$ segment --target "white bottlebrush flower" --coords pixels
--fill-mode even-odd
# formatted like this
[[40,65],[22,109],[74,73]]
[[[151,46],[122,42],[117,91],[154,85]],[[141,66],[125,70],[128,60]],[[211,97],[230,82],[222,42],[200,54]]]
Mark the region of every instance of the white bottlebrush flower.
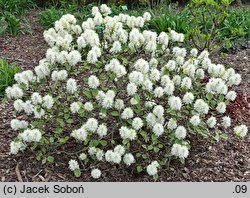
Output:
[[181,84],[181,80],[182,80],[180,75],[175,75],[172,80],[173,81],[175,85],[180,85]]
[[234,132],[237,136],[241,138],[245,137],[248,131],[248,129],[246,125],[240,125],[235,127],[234,128]]
[[236,99],[237,95],[235,91],[230,91],[226,94],[225,98],[230,101],[234,101]]
[[81,153],[79,156],[80,159],[84,161],[86,158],[87,160],[87,155],[85,153]]
[[205,74],[204,70],[200,68],[201,69],[197,69],[196,72],[196,77],[199,79],[204,79],[205,75]]
[[171,118],[170,118],[168,122],[167,127],[169,130],[173,130],[177,128],[177,123],[175,119]]
[[177,65],[176,62],[177,61],[171,60],[170,59],[166,65],[166,68],[170,71],[174,71],[175,70]]
[[191,78],[187,77],[186,77],[182,79],[181,86],[182,88],[189,89],[192,87],[192,82]]
[[117,145],[114,149],[114,152],[118,153],[122,156],[123,156],[125,152],[125,148],[121,145]]
[[150,71],[150,80],[155,81],[159,81],[160,77],[160,71],[158,69],[154,68]]
[[69,164],[69,168],[71,171],[75,171],[75,170],[79,169],[79,165],[77,161],[72,159],[67,163]]
[[167,83],[164,88],[164,92],[168,95],[170,96],[174,94],[173,93],[175,89],[174,83],[171,81]]
[[23,106],[22,104],[24,112],[28,115],[31,115],[32,114],[34,110],[34,106],[30,100],[27,100],[24,104],[23,102]]
[[102,4],[100,7],[100,9],[101,13],[105,16],[107,16],[112,13],[111,9],[105,4]]
[[51,75],[52,80],[55,81],[62,81],[67,79],[68,75],[67,71],[66,70],[63,70],[59,71],[53,71]]
[[231,118],[227,116],[226,116],[222,118],[222,123],[221,123],[224,128],[227,128],[231,126]]
[[47,95],[43,97],[43,102],[42,106],[48,109],[51,109],[53,107],[54,101],[53,97],[49,95]]
[[190,55],[193,57],[197,57],[198,53],[198,50],[195,48],[194,48],[190,51]]
[[158,168],[151,164],[147,166],[147,173],[151,176],[152,176],[156,175],[158,171],[157,169]]
[[164,115],[164,109],[162,105],[158,105],[154,107],[153,111],[154,115],[156,115],[158,117],[163,117]]
[[28,126],[28,122],[23,120],[13,119],[11,121],[11,128],[16,131],[17,130],[22,129],[26,129]]
[[186,146],[178,144],[174,144],[171,149],[171,154],[182,159],[188,158],[187,157],[189,154],[188,148]]
[[107,129],[106,125],[102,124],[98,126],[97,133],[100,137],[103,137],[107,135]]
[[88,134],[85,128],[85,126],[83,126],[80,128],[72,131],[71,136],[76,139],[80,141],[85,141],[87,138]]
[[197,99],[194,104],[194,108],[198,113],[203,114],[207,114],[209,110],[209,107],[207,103],[202,99]]
[[69,65],[74,66],[79,62],[81,61],[81,54],[76,50],[71,51],[69,54],[67,54],[66,58],[69,64]]
[[226,104],[224,102],[220,102],[217,106],[216,109],[218,112],[222,114],[225,113],[226,109]]
[[70,109],[73,114],[74,114],[78,113],[81,107],[79,102],[73,102],[72,104],[71,102]]
[[190,118],[190,123],[194,126],[198,126],[199,125],[201,121],[199,116],[197,115],[195,115]]
[[22,89],[17,85],[16,84],[11,87],[7,87],[5,91],[6,94],[9,99],[17,99],[22,98],[24,94]]
[[37,129],[27,129],[25,130],[24,131],[24,132],[20,134],[20,136],[24,142],[39,142],[41,140],[42,136],[41,132]]
[[123,100],[119,99],[117,99],[116,98],[115,103],[114,105],[116,109],[120,111],[120,110],[124,109],[125,106]]
[[89,118],[86,123],[85,125],[87,130],[92,131],[90,132],[95,132],[97,130],[98,126],[98,121],[94,118]]
[[50,70],[48,64],[43,63],[35,67],[35,72],[38,78],[39,79],[43,79],[47,76],[50,75]]
[[67,82],[67,86],[66,89],[67,87],[67,92],[71,94],[74,94],[77,90],[77,84],[75,79],[70,78],[70,80],[69,78]]
[[10,143],[10,153],[15,155],[20,151],[24,150],[26,146],[21,142],[17,142],[13,141]]
[[178,126],[175,131],[175,134],[176,138],[180,139],[184,139],[186,136],[187,132],[185,128],[186,127],[180,126]]
[[142,73],[137,71],[134,71],[130,73],[129,76],[129,80],[132,84],[133,83],[137,85],[141,85],[144,81],[144,78]]
[[216,125],[217,121],[215,117],[211,116],[206,122],[209,128],[212,128]]
[[18,99],[14,101],[14,109],[18,112],[20,112],[24,110],[24,102],[20,99]]
[[123,162],[128,166],[129,166],[135,162],[134,156],[130,153],[126,154],[125,154],[123,158]]
[[84,105],[84,109],[89,112],[91,112],[93,109],[93,104],[90,102],[86,102]]
[[218,94],[222,94],[225,95],[227,93],[228,89],[227,85],[226,85],[225,81],[220,78],[210,78],[208,83],[206,85],[206,92],[214,94],[214,93]]
[[228,85],[230,86],[235,85],[239,85],[240,84],[242,79],[241,80],[241,75],[239,74],[236,74],[232,75],[230,78],[229,76]]
[[97,148],[95,147],[89,147],[88,151],[89,155],[93,156],[96,155],[97,151]]
[[180,98],[178,97],[172,96],[168,99],[168,103],[171,109],[174,110],[180,110],[182,106],[182,102]]
[[45,115],[45,113],[44,109],[37,107],[35,107],[33,111],[34,115],[34,118],[40,119],[41,118]]
[[143,126],[143,120],[141,118],[137,117],[133,119],[132,123],[132,127],[136,130],[140,130]]
[[151,14],[149,12],[145,12],[143,15],[143,19],[147,22],[148,20],[149,22],[151,18]]
[[163,96],[164,92],[163,88],[161,87],[156,87],[154,90],[154,96],[157,98],[161,98]]
[[113,153],[115,153],[111,150],[108,150],[105,154],[105,160],[108,162],[112,163],[113,159]]
[[99,149],[98,148],[95,155],[97,160],[102,161],[103,159],[104,154],[103,150]]
[[121,118],[124,119],[128,119],[133,118],[134,114],[132,109],[128,107],[124,109],[121,115]]
[[135,94],[137,91],[137,86],[133,83],[129,83],[127,86],[127,92],[129,96],[131,96],[135,95]]
[[153,162],[147,166],[147,170],[146,168],[148,174],[151,176],[153,176],[157,174],[158,173],[158,169],[157,169],[159,166],[158,162],[155,161]]
[[100,85],[99,79],[97,77],[93,75],[91,75],[88,79],[88,84],[90,88],[95,89]]
[[194,99],[194,95],[190,92],[189,92],[185,93],[185,95],[183,97],[183,103],[186,104],[191,104],[192,103]]
[[163,134],[164,130],[164,128],[162,124],[157,123],[157,125],[156,123],[153,127],[153,131],[156,136],[159,136]]
[[122,139],[127,139],[134,140],[136,136],[136,131],[132,129],[128,129],[127,127],[123,127],[123,126],[119,129],[119,133]]
[[111,50],[110,48],[110,53],[117,53],[121,51],[122,49],[121,43],[119,41],[115,41],[113,44]]
[[150,109],[156,105],[155,102],[150,101],[146,101],[145,103],[145,107],[149,109]]
[[98,169],[93,169],[91,172],[91,176],[95,179],[97,179],[101,177],[101,171]]
[[31,100],[34,105],[41,104],[43,100],[42,96],[37,92],[34,92],[31,96]]

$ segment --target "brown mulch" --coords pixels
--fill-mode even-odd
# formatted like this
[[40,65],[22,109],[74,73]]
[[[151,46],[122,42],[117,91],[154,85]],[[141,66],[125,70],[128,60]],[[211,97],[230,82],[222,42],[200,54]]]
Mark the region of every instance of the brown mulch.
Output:
[[[160,174],[160,181],[250,181],[250,135],[248,134],[244,141],[240,141],[232,135],[232,130],[229,130],[229,140],[217,144],[213,144],[197,136],[192,138],[191,143],[192,146],[189,158],[186,161],[185,165],[181,165],[178,161],[172,160],[168,169],[161,169]],[[48,164],[42,165],[39,163],[35,164],[33,154],[28,151],[23,154],[19,154],[16,156],[9,155],[9,147],[10,141],[18,134],[10,129],[9,123],[12,118],[12,106],[3,101],[0,105],[0,177],[1,181],[92,181],[89,169],[84,170],[80,178],[75,178],[67,167],[68,159],[66,155],[62,154],[56,154],[56,162],[54,165]],[[8,37],[0,38],[0,58],[6,58],[11,62],[15,62],[24,69],[32,68],[37,65],[39,60],[44,57],[47,47],[42,37],[43,30],[37,21],[36,13],[33,10],[28,16],[28,20],[31,24],[33,34],[21,34],[15,37]],[[240,93],[239,99],[243,100],[247,105],[241,106],[241,101],[233,107],[236,111],[237,118],[234,122],[243,122],[250,128],[249,106],[250,92],[250,49],[246,49],[232,54],[226,54],[214,57],[214,61],[220,63],[233,66],[242,76],[243,80],[241,85],[235,90]],[[104,163],[98,165],[102,171],[102,177],[97,181],[152,181],[152,178],[145,173],[138,174],[122,166],[112,166]]]
[[43,29],[39,23],[38,20],[37,16],[37,12],[35,10],[31,10],[25,17],[29,24],[32,31],[31,34],[27,33],[27,29],[24,28],[26,27],[21,27],[21,31],[18,35],[18,36],[13,37],[9,36],[0,37],[0,58],[4,58],[6,59],[11,63],[15,63],[22,67],[24,69],[33,68],[37,64],[39,60],[43,58],[46,52],[47,46],[47,45],[43,38]]

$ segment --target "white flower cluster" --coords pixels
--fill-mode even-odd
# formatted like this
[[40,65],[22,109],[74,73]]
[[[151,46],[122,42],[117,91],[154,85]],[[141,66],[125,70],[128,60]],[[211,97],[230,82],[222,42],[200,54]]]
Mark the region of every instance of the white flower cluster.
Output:
[[125,164],[129,165],[133,163],[134,161],[133,156],[129,155],[124,155],[125,153],[125,149],[122,145],[118,145],[113,149],[115,150],[108,150],[105,154],[105,160],[110,163],[120,164],[122,160],[122,156],[124,156],[124,162]]
[[156,161],[152,161],[154,162],[150,162],[152,163],[148,165],[147,168],[147,173],[151,176],[157,175],[159,166],[159,163]]
[[178,157],[182,159],[187,158],[189,154],[188,148],[184,145],[176,144],[174,144],[171,149],[171,154]]
[[24,132],[20,134],[21,139],[25,142],[39,142],[41,140],[42,136],[41,132],[37,129],[27,129],[25,130],[24,131]]
[[241,126],[236,126],[234,129],[235,134],[241,138],[245,137],[248,131],[248,127],[247,129],[246,125],[239,125]]

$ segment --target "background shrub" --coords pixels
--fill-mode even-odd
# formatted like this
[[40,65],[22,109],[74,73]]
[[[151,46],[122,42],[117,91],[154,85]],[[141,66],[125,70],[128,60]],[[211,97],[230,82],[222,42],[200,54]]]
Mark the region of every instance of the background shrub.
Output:
[[12,86],[15,82],[14,77],[15,74],[21,71],[20,67],[17,66],[13,64],[9,64],[6,60],[2,59],[0,59],[0,97],[3,97],[4,95],[5,90],[8,86]]

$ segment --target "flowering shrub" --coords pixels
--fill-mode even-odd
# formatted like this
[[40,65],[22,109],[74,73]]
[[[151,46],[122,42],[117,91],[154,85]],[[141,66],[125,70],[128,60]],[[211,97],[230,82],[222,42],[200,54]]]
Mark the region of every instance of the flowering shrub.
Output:
[[[123,164],[128,167],[136,168],[138,172],[145,170],[157,179],[157,173],[166,163],[170,157],[178,158],[182,163],[189,154],[190,145],[189,138],[193,135],[199,134],[206,138],[218,141],[222,138],[226,138],[226,132],[231,125],[231,120],[225,113],[227,104],[236,99],[236,93],[230,89],[235,85],[239,85],[241,81],[241,76],[235,73],[234,69],[211,63],[208,52],[204,51],[199,54],[197,50],[193,49],[189,52],[181,46],[185,36],[172,30],[168,33],[163,32],[158,35],[154,32],[146,30],[142,31],[143,26],[150,20],[150,13],[145,13],[142,18],[121,14],[110,18],[111,9],[105,5],[91,9],[93,16],[79,26],[74,16],[67,14],[55,23],[55,27],[44,32],[44,38],[50,47],[47,51],[46,56],[33,71],[28,70],[15,75],[16,84],[6,89],[7,98],[14,100],[15,115],[22,115],[22,120],[14,119],[10,122],[12,129],[20,132],[10,146],[11,153],[15,154],[26,149],[30,149],[36,152],[36,159],[54,162],[54,157],[48,155],[69,145],[80,149],[76,152],[79,158],[72,157],[67,166],[77,177],[81,175],[81,164],[88,166],[94,160],[106,162],[112,164]],[[249,129],[244,125],[234,127],[235,134],[240,137],[244,137]],[[101,167],[97,167],[90,172],[93,178],[101,177]],[[79,164],[80,159],[83,163]]]

